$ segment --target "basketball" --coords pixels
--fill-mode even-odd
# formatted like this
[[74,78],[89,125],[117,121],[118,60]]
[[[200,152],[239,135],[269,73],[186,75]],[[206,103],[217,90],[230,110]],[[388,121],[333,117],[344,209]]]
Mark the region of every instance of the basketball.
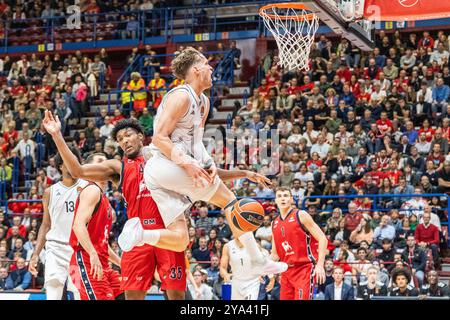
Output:
[[232,222],[235,227],[245,232],[253,232],[261,226],[265,214],[264,209],[261,204],[257,201],[252,199],[242,199],[236,202],[232,208],[231,217]]

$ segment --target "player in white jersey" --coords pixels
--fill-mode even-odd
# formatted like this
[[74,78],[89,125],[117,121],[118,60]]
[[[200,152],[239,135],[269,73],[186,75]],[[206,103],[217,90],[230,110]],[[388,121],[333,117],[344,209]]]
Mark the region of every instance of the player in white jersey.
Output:
[[[67,281],[67,290],[73,292],[76,300],[78,293],[69,276],[69,271],[70,261],[73,251],[69,243],[69,239],[73,222],[75,205],[79,192],[88,182],[81,179],[75,179],[72,177],[63,163],[61,158],[58,154],[55,158],[56,167],[62,176],[62,180],[48,188],[44,191],[43,202],[44,212],[43,221],[39,230],[36,248],[30,260],[29,269],[33,275],[37,275],[37,265],[39,261],[39,256],[45,244],[45,284],[47,300],[65,300],[64,293],[64,288]],[[78,152],[74,147],[70,150],[80,159]]]
[[[252,272],[252,265],[251,258],[244,246],[240,243],[238,239],[234,239],[225,244],[223,248],[220,267],[220,273],[226,284],[231,282],[232,290],[231,300],[257,300],[259,295],[261,284],[259,276],[255,276]],[[228,266],[231,266],[231,273],[228,273]]]
[[[151,147],[153,156],[147,161],[144,171],[145,182],[159,208],[166,229],[144,231],[138,218],[128,220],[119,238],[119,244],[124,251],[129,251],[136,245],[148,244],[162,248],[177,251],[184,251],[189,243],[189,238],[184,213],[193,203],[200,200],[209,202],[223,209],[229,222],[231,209],[236,200],[236,196],[220,179],[226,180],[228,171],[217,169],[212,158],[208,153],[203,143],[203,133],[210,107],[209,101],[203,92],[212,86],[212,68],[204,55],[192,48],[186,48],[172,62],[172,69],[177,78],[186,80],[186,84],[172,89],[165,97],[158,109],[154,124],[154,134]],[[230,223],[234,237],[239,239],[249,252],[252,260],[252,271],[259,274],[280,273],[288,269],[285,263],[275,262],[263,256],[252,233],[242,231]],[[259,182],[266,185],[271,181],[261,175]],[[241,178],[246,177],[244,172]]]

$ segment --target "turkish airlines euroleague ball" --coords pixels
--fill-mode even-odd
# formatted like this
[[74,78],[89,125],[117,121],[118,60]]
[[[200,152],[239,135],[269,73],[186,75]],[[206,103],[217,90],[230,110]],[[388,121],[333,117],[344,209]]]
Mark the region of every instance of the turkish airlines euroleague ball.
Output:
[[231,214],[231,220],[235,227],[245,232],[252,232],[259,228],[263,222],[263,219],[265,214],[264,209],[261,204],[257,201],[249,198],[245,198],[240,200],[235,203],[232,209]]

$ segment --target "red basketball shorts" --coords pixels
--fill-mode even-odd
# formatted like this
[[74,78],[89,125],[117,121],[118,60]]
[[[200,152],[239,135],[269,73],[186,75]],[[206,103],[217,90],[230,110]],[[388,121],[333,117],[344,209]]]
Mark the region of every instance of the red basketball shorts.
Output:
[[314,264],[305,264],[305,265],[289,267],[286,272],[282,273],[281,277],[280,300],[312,300],[313,298],[315,282],[314,269]]
[[121,294],[119,273],[108,266],[103,268],[103,276],[101,280],[94,279],[90,273],[90,268],[91,268],[89,255],[83,251],[76,251],[72,256],[70,267],[70,274],[72,281],[79,292],[81,300],[114,300],[117,296]]
[[130,252],[124,252],[122,257],[121,264],[122,278],[121,289],[126,291],[131,290],[146,291],[151,287],[154,277],[156,269],[161,279],[161,290],[173,290],[186,291],[186,268],[184,252],[176,252],[158,248],[150,245],[136,246]]

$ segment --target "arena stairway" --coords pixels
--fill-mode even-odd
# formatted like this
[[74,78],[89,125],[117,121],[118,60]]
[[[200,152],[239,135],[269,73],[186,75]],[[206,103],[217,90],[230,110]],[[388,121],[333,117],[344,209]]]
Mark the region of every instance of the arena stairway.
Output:
[[[226,93],[224,89],[224,94],[217,97],[220,104],[215,111],[213,117],[208,122],[206,126],[206,130],[213,130],[220,126],[226,127],[228,117],[233,114],[235,102],[238,101],[241,106],[243,106],[245,97],[249,95],[250,89],[247,82],[235,81],[233,87],[228,88]],[[95,120],[101,109],[108,109],[108,94],[100,94],[98,98],[95,99],[91,105],[89,110],[81,120],[80,124],[72,126],[69,135],[65,136],[66,141],[70,142],[74,140],[75,131],[81,132],[86,128],[88,120]],[[111,114],[116,108],[117,94],[111,94],[110,107]]]

